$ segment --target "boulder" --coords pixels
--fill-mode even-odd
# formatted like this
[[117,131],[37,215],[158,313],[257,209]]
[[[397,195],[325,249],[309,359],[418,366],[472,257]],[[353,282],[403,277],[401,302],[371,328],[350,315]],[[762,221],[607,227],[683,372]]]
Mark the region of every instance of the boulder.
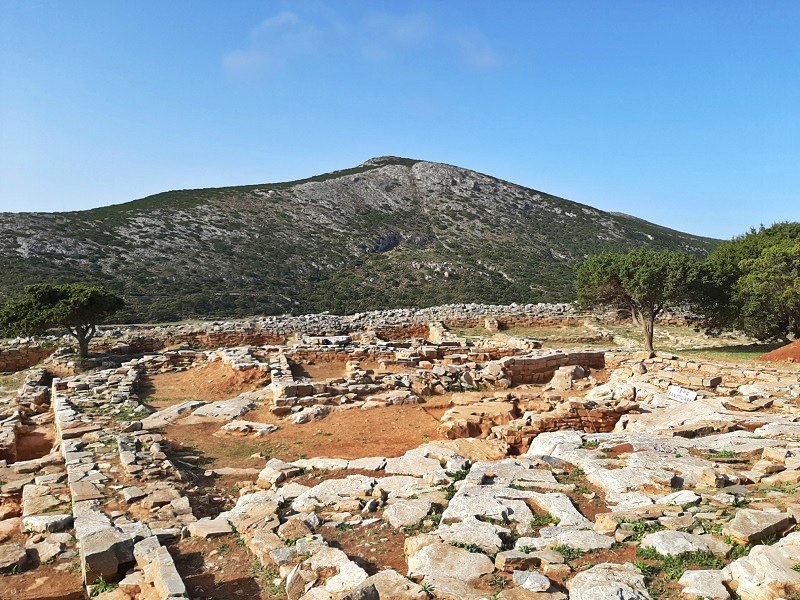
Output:
[[677,583],[682,587],[682,594],[691,598],[704,598],[708,600],[729,600],[730,594],[723,583],[723,576],[721,571],[717,570],[699,570],[695,571],[686,571]]
[[479,577],[495,572],[493,561],[483,554],[475,553],[440,542],[434,542],[424,546],[408,558],[408,577],[417,580],[421,579],[436,590],[437,594],[448,595],[469,600],[476,600],[485,596],[485,592],[476,588],[474,584]]
[[739,509],[735,516],[723,529],[723,533],[744,545],[758,543],[774,535],[779,535],[795,525],[795,519],[791,514],[785,513],[769,512],[752,509]]
[[412,527],[418,525],[428,514],[431,508],[431,500],[424,498],[409,500],[401,500],[391,505],[384,511],[383,518],[389,522],[395,528]]
[[587,570],[579,573],[567,583],[570,600],[652,600],[647,590],[644,577],[640,570],[630,563],[619,564],[609,563],[603,563],[594,566]]
[[18,543],[5,543],[0,545],[0,571],[10,571],[16,569],[20,569],[25,566],[28,560],[26,549]]
[[133,540],[129,535],[116,528],[107,528],[88,535],[79,540],[81,560],[86,582],[90,584],[95,582],[98,578],[103,577],[106,581],[114,580],[120,567],[133,563]]
[[415,583],[394,570],[388,569],[379,572],[365,580],[362,584],[351,593],[361,593],[362,590],[367,590],[372,586],[377,593],[377,597],[381,600],[427,600],[428,596],[423,590],[421,586]]
[[734,561],[722,570],[723,580],[727,586],[734,590],[742,600],[771,600],[777,598],[787,598],[800,592],[800,573],[793,568],[800,563],[800,533],[792,533],[772,546],[762,545],[755,546],[748,555]]
[[660,531],[648,534],[641,540],[640,548],[650,548],[665,556],[675,556],[691,552],[709,552],[722,557],[726,556],[732,547],[720,539],[710,535],[697,535],[679,531]]
[[545,592],[549,590],[551,586],[551,581],[542,574],[535,571],[513,571],[513,580],[516,585],[531,592]]
[[188,530],[191,536],[203,538],[215,537],[229,534],[233,531],[230,524],[227,520],[220,518],[213,519],[207,518],[203,518],[188,524]]

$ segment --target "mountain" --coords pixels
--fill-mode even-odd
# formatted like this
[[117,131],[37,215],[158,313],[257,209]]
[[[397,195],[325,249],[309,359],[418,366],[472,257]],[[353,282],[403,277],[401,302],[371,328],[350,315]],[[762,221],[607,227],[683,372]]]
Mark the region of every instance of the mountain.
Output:
[[627,215],[610,213],[459,167],[396,157],[379,157],[357,167],[292,182],[167,192],[122,204],[83,211],[56,213],[0,213],[0,262],[4,267],[0,296],[8,297],[33,282],[88,281],[100,283],[125,295],[129,305],[121,319],[129,321],[156,321],[195,317],[334,311],[342,314],[387,307],[427,306],[455,302],[505,303],[572,300],[573,266],[584,256],[604,250],[619,250],[641,245],[705,255],[717,241],[668,229]]

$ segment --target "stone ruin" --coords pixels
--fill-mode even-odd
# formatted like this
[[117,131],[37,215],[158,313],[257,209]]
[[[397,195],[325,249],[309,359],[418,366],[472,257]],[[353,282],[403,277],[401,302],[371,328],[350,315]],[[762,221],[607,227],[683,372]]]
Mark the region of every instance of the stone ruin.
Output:
[[[311,600],[452,598],[513,600],[695,598],[759,600],[800,597],[800,532],[793,531],[800,516],[800,378],[792,367],[724,365],[661,353],[654,358],[614,348],[558,349],[496,333],[509,320],[527,318],[514,307],[507,316],[476,310],[473,319],[487,330],[485,339],[466,341],[449,333],[447,314],[463,327],[463,310],[432,310],[425,325],[401,312],[351,318],[320,317],[263,322],[119,331],[98,340],[94,365],[84,370],[65,351],[26,352],[33,364],[22,365],[18,387],[0,393],[0,586],[35,585],[35,578],[74,573],[83,592],[108,600],[218,597],[188,566],[189,548],[197,548],[212,579],[237,566],[211,567],[231,552],[254,565],[241,575],[261,597]],[[268,443],[280,431],[301,432],[339,418],[356,424],[368,414],[385,414],[390,421],[403,410],[437,404],[437,437],[395,453],[381,454],[379,445],[363,447],[357,456],[251,456],[260,466],[208,466],[203,450],[181,446],[180,431],[203,426],[225,445]],[[211,364],[259,383],[226,399],[185,399],[155,409],[145,402],[148,381],[163,375],[190,374]],[[52,443],[32,454],[28,436],[48,429]],[[396,544],[395,567],[381,565],[381,545]],[[235,492],[214,486],[214,478],[235,477]],[[64,598],[63,590],[41,590],[25,597]],[[564,310],[547,313],[547,319],[575,320]],[[526,322],[544,318],[539,309]],[[369,324],[359,332],[352,323]]]

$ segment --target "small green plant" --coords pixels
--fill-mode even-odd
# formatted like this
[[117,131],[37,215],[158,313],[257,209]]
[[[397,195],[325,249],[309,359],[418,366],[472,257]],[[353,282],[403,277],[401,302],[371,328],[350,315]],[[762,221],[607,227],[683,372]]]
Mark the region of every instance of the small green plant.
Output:
[[552,549],[562,555],[566,561],[571,561],[582,557],[586,551],[564,544],[552,546]]
[[531,527],[543,527],[551,525],[559,525],[560,520],[549,513],[545,513],[543,514],[535,514],[531,522]]
[[237,547],[245,547],[245,540],[239,535],[237,535],[235,543]]
[[717,458],[726,459],[732,459],[737,457],[737,453],[729,450],[718,450],[709,452],[708,457],[709,459],[713,460]]
[[279,575],[276,570],[264,566],[258,558],[253,558],[249,574],[252,578],[260,581],[262,585],[266,586],[268,593],[275,596],[284,594],[282,586],[275,582]]
[[[723,527],[722,523],[714,521],[707,519],[698,519],[697,524],[702,527],[705,533],[717,535],[722,535],[722,531]],[[693,527],[686,528],[687,532],[690,532],[695,528]]]
[[91,597],[95,597],[103,593],[112,591],[117,588],[117,583],[107,582],[102,575],[100,577],[96,579],[91,593]]
[[632,521],[623,520],[620,524],[623,528],[633,532],[633,535],[629,538],[633,541],[639,541],[643,538],[645,534],[651,533],[663,530],[665,528],[657,521],[642,520]]
[[586,439],[588,440],[584,440],[580,448],[585,449],[595,449],[600,446],[600,441],[596,439]]
[[475,544],[468,543],[462,542],[451,542],[450,545],[459,548],[466,550],[473,553],[481,553],[482,551],[480,547]]
[[430,600],[436,597],[436,592],[434,586],[428,582],[424,581],[420,585],[422,590]]
[[218,552],[220,555],[224,555],[230,552],[230,546],[226,543],[222,543],[218,548]]
[[497,588],[501,591],[508,585],[509,581],[503,577],[498,575],[493,578],[490,582],[492,586]]
[[648,566],[651,572],[662,573],[667,580],[678,580],[691,565],[695,565],[705,569],[721,569],[724,565],[723,561],[712,553],[705,551],[700,551],[685,553],[678,555],[663,555],[651,548],[644,548],[640,546],[635,553],[639,558],[657,563]]
[[729,536],[725,536],[724,539],[726,543],[732,546],[732,548],[728,555],[729,559],[732,561],[736,560],[742,557],[747,556],[752,549],[752,545],[741,545],[734,540]]
[[463,480],[468,476],[469,471],[465,470],[457,470],[459,471],[448,472],[446,473],[454,482]]
[[456,489],[455,487],[451,482],[451,484],[444,488],[445,496],[446,500],[452,500],[456,493]]
[[782,482],[773,484],[760,487],[759,490],[765,493],[772,492],[776,492],[788,494],[794,494],[797,490],[797,484],[792,483],[788,482]]

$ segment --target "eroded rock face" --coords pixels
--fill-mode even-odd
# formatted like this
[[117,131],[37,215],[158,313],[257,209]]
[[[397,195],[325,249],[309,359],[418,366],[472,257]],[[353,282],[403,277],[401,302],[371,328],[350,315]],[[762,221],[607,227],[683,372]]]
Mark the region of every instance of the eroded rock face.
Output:
[[619,564],[602,563],[578,574],[568,582],[569,596],[570,600],[652,600],[646,588],[644,577],[639,569],[630,563]]
[[727,555],[731,548],[730,544],[725,543],[721,538],[709,535],[699,535],[678,531],[664,531],[648,534],[641,540],[640,548],[650,548],[662,555],[669,556],[678,556],[682,554],[696,552],[709,552],[723,557]]
[[27,553],[25,548],[19,544],[10,542],[8,543],[0,544],[0,570],[5,571],[10,571],[22,568],[28,561]]
[[724,584],[724,577],[721,571],[717,570],[700,570],[696,571],[686,571],[677,583],[682,587],[682,594],[689,597],[695,597],[706,598],[710,600],[727,600],[731,597],[727,588]]
[[479,577],[492,573],[495,569],[493,561],[483,554],[475,553],[440,542],[434,542],[422,548],[417,552],[409,556],[408,561],[409,568],[408,576],[413,579],[420,579],[445,595],[468,599],[477,599],[483,597],[485,593],[475,587],[475,582]]

